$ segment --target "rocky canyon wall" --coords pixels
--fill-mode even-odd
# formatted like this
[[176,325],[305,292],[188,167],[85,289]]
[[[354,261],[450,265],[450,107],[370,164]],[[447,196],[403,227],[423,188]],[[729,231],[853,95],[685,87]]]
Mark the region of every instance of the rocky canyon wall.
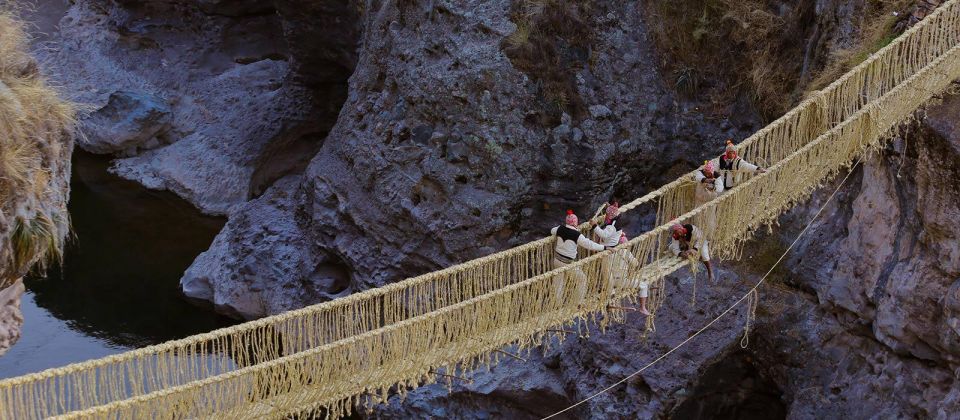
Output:
[[[878,47],[917,10],[905,2],[879,10],[862,1],[766,2],[757,16],[772,23],[758,40],[731,26],[755,21],[725,19],[733,2],[674,2],[721,26],[717,41],[689,26],[679,28],[708,37],[699,50],[681,50],[663,42],[670,12],[642,2],[380,1],[160,1],[138,2],[96,0],[68,5],[53,37],[61,43],[43,53],[44,63],[78,100],[94,105],[82,121],[90,134],[79,146],[118,157],[113,171],[154,188],[170,189],[210,213],[227,214],[230,222],[182,277],[183,292],[236,317],[256,318],[392,282],[543,236],[568,207],[587,215],[609,196],[637,197],[718,153],[725,137],[741,139],[761,127],[767,114],[801,98],[805,89],[856,63],[856,57]],[[855,173],[762,294],[758,322],[746,351],[739,350],[745,311],[741,308],[680,352],[574,412],[576,418],[688,416],[704,373],[731,360],[756,372],[755,383],[771,383],[790,417],[945,417],[960,409],[955,383],[958,331],[956,195],[958,141],[953,128],[960,117],[952,96]],[[425,387],[370,414],[374,416],[536,417],[551,413],[632,373],[699,329],[754,283],[823,203],[825,192],[781,219],[781,227],[751,244],[746,261],[722,263],[719,284],[695,283],[685,272],[669,280],[669,301],[659,315],[657,332],[643,338],[643,318],[630,313],[626,323],[586,339],[571,337],[522,363],[511,359],[473,376],[475,383]],[[721,67],[725,62],[708,50],[718,44],[751,62],[697,75],[678,65],[688,53]],[[771,80],[752,72],[770,62],[782,63]],[[739,400],[729,395],[723,405],[733,410]],[[777,56],[754,60],[776,46]],[[735,392],[758,387],[732,383]]]
[[[533,35],[517,40],[518,21],[529,12],[510,2],[367,2],[360,16],[361,42],[348,96],[335,125],[303,174],[274,185],[263,196],[240,206],[208,252],[200,256],[181,281],[186,294],[213,301],[222,310],[251,318],[346,294],[485,254],[543,235],[568,206],[584,214],[612,195],[637,196],[708,155],[727,136],[741,138],[760,125],[749,109],[732,119],[712,119],[664,87],[639,6],[620,2],[554,3],[527,22],[549,32],[550,43]],[[587,32],[563,32],[565,19],[578,19]],[[541,49],[554,51],[546,67],[533,66]]]
[[[686,270],[671,277],[666,286],[669,298],[657,316],[657,330],[642,341],[643,317],[632,314],[602,335],[594,330],[589,338],[574,338],[528,354],[526,363],[507,358],[488,372],[464,373],[475,383],[453,380],[450,392],[444,384],[426,386],[369,413],[370,418],[453,416],[460,418],[540,418],[564,408],[636,372],[708,323],[752,287],[787,249],[809,222],[811,226],[761,288],[757,320],[744,342],[747,305],[743,304],[681,349],[612,390],[569,412],[566,418],[770,418],[776,416],[798,419],[839,418],[952,418],[959,409],[956,303],[960,277],[956,269],[959,229],[952,223],[960,206],[956,183],[942,181],[955,178],[960,160],[960,96],[949,94],[918,113],[919,121],[905,125],[884,150],[866,157],[843,186],[839,185],[846,172],[827,184],[807,202],[781,217],[780,226],[749,243],[742,261],[720,263],[718,284],[695,283]],[[710,378],[711,371],[733,359],[740,361],[720,379]],[[744,370],[755,370],[756,377],[740,378]],[[704,382],[711,381],[705,394],[697,391]],[[839,186],[837,196],[828,203],[827,198]],[[814,219],[822,205],[825,211]]]

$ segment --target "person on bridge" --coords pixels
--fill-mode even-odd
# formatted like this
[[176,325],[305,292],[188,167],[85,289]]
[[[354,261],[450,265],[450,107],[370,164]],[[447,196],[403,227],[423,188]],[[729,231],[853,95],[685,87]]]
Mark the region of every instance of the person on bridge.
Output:
[[607,204],[604,221],[603,225],[595,225],[592,221],[591,223],[594,227],[593,232],[600,240],[599,242],[603,245],[605,249],[611,249],[617,246],[622,233],[622,228],[623,224],[620,221],[619,201],[613,200]]
[[[711,201],[719,196],[724,190],[724,184],[722,179],[717,176],[716,167],[714,161],[706,161],[702,169],[695,173],[695,206],[700,206]],[[714,208],[701,213],[701,225],[704,226],[707,236],[711,236],[716,226],[716,209]]]
[[[626,219],[621,219],[618,200],[611,200],[607,205],[603,226],[595,226],[593,232],[600,240],[606,250],[612,250],[609,256],[604,259],[602,273],[611,293],[616,293],[617,289],[629,286],[628,281],[631,269],[635,269],[641,265],[634,255],[625,247],[621,246],[629,240],[624,230],[627,225]],[[640,313],[647,315],[651,314],[646,306],[648,294],[648,282],[639,279]]]
[[[640,266],[639,262],[633,254],[624,246],[614,252],[619,258],[619,271],[615,276],[616,279],[624,279],[628,278],[628,270],[637,268]],[[646,305],[649,292],[649,281],[642,278],[634,278],[633,280],[639,288],[640,307],[639,312],[644,315],[651,315]],[[618,244],[621,245],[628,243],[628,238],[625,232],[621,231],[621,235]],[[630,286],[625,282],[617,281],[623,286]]]
[[[553,227],[550,234],[556,237],[555,252],[553,263],[553,268],[558,269],[574,262],[577,258],[579,247],[594,251],[604,251],[604,246],[593,241],[581,234],[578,229],[579,221],[573,210],[567,210],[564,225]],[[586,295],[587,277],[580,268],[575,268],[568,273],[577,283],[577,301],[582,300]],[[558,284],[558,293],[563,294],[563,279],[559,279]]]
[[[719,171],[719,176],[723,183],[724,190],[729,190],[735,187],[741,173],[764,173],[765,170],[755,165],[750,163],[738,156],[736,148],[731,139],[727,139],[724,154],[710,161],[714,164],[714,169]],[[698,183],[705,179],[705,175],[699,171],[694,175]]]
[[709,249],[709,245],[703,232],[700,228],[691,224],[682,224],[678,222],[674,222],[670,227],[672,239],[669,248],[672,253],[680,258],[695,258],[699,255],[698,259],[704,263],[707,269],[709,279],[712,283],[715,279],[710,261]]

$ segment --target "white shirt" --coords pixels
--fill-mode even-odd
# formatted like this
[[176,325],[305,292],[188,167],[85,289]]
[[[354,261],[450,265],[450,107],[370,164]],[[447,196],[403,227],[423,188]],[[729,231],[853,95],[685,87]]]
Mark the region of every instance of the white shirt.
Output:
[[[702,230],[696,226],[690,225],[692,231],[691,238],[689,241],[689,249],[700,250],[704,246],[705,240]],[[679,241],[671,238],[671,242],[669,248],[674,256],[678,256],[681,250]]]
[[[754,173],[759,169],[758,166],[751,164],[738,156],[733,161],[729,161],[723,156],[712,160],[716,172],[721,174],[717,177],[723,180],[725,189],[730,189],[734,187],[738,181],[739,174],[743,172]],[[696,171],[695,178],[698,183],[705,177],[700,171]],[[729,169],[724,168],[729,165]]]
[[615,247],[619,244],[619,240],[621,236],[622,231],[617,229],[615,220],[614,223],[607,225],[602,228],[599,226],[594,227],[593,233],[600,238],[600,243],[606,247],[610,248]]
[[603,245],[598,244],[582,235],[578,230],[569,226],[558,226],[551,229],[551,234],[556,236],[556,244],[555,248],[556,252],[562,256],[572,260],[577,258],[578,246],[589,250],[598,251],[604,251]]
[[710,201],[719,196],[725,189],[723,181],[715,171],[714,174],[715,177],[713,182],[702,182],[706,178],[702,171],[697,171],[694,177],[696,182],[695,191],[695,196],[696,204],[700,205]]

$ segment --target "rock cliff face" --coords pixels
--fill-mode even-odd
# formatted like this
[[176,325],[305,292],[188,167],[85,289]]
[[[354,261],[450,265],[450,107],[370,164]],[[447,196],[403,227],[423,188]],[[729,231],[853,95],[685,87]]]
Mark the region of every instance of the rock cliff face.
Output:
[[[277,312],[448,265],[543,235],[568,206],[586,214],[610,195],[636,196],[714,151],[705,145],[721,144],[723,136],[741,137],[758,126],[754,118],[712,120],[676,99],[660,79],[640,8],[633,4],[598,2],[589,10],[561,10],[593,28],[583,46],[559,46],[575,68],[563,82],[571,97],[566,104],[548,103],[542,75],[520,72],[511,60],[509,37],[517,31],[515,7],[508,2],[437,2],[433,3],[371,2],[363,12],[361,46],[348,97],[335,126],[303,174],[238,209],[209,252],[200,256],[181,281],[186,294],[212,300],[221,309],[251,317]],[[264,247],[265,237],[272,243],[299,244],[303,246]],[[259,297],[237,296],[253,289]],[[264,302],[264,306],[250,306],[251,300]]]
[[[818,298],[817,311],[828,314],[828,326],[801,332],[800,346],[824,353],[824,357],[810,359],[821,361],[787,380],[794,388],[801,406],[812,405],[813,401],[828,401],[830,405],[810,414],[829,412],[832,406],[854,414],[845,401],[868,400],[879,417],[904,416],[948,418],[959,410],[956,374],[960,354],[957,305],[960,282],[957,217],[960,200],[955,179],[960,173],[960,133],[956,126],[960,113],[960,96],[948,95],[942,103],[928,107],[924,121],[908,129],[884,152],[867,160],[859,176],[859,185],[849,189],[847,199],[830,209],[833,213],[802,241],[789,263],[792,274],[789,283],[810,291]],[[770,335],[772,344],[785,348],[789,367],[797,358],[796,341]],[[810,209],[798,209],[786,217],[788,237],[797,232],[795,219],[804,220]],[[846,329],[847,337],[837,341],[826,331]],[[830,386],[799,392],[805,386],[832,382]],[[790,370],[782,368],[781,375],[790,376]],[[837,363],[842,369],[836,369],[829,361]],[[851,375],[837,374],[843,369]]]
[[[119,175],[139,181],[149,187],[174,191],[209,213],[227,214],[231,207],[262,193],[265,186],[290,172],[302,171],[307,160],[316,152],[339,109],[345,94],[345,80],[352,64],[350,56],[341,57],[333,53],[309,63],[325,70],[324,75],[298,74],[295,54],[307,33],[300,26],[286,27],[304,11],[282,3],[218,1],[193,2],[159,1],[93,1],[76,3],[67,9],[49,48],[39,50],[50,72],[80,101],[96,108],[83,121],[87,136],[78,143],[88,151],[120,155],[112,170]],[[62,1],[41,1],[38,7],[57,7]],[[352,46],[353,40],[347,35],[334,42]],[[337,31],[337,22],[326,29]]]
[[[726,137],[742,138],[761,126],[762,103],[744,92],[718,107],[708,97],[731,81],[718,76],[699,94],[687,91],[692,75],[660,64],[675,57],[651,35],[659,21],[646,5],[629,2],[391,1],[97,1],[70,5],[57,36],[63,44],[44,56],[73,94],[97,108],[83,122],[93,132],[80,146],[119,156],[114,171],[151,187],[171,189],[208,212],[229,214],[229,223],[181,279],[184,292],[237,317],[254,318],[330,299],[458,262],[542,236],[568,206],[587,214],[608,196],[636,197],[715,154]],[[770,383],[789,417],[946,417],[960,409],[955,376],[960,336],[960,246],[952,222],[957,217],[960,100],[950,97],[880,155],[867,159],[762,293],[758,322],[746,351],[739,350],[745,313],[742,307],[681,351],[574,412],[574,417],[690,417],[702,397],[732,410],[744,395],[701,396],[710,372],[729,366],[749,367],[752,376],[728,387],[744,394]],[[693,283],[685,273],[669,281],[670,300],[658,319],[658,330],[643,343],[639,316],[588,339],[571,338],[524,363],[508,359],[470,385],[428,386],[375,411],[372,416],[538,417],[556,411],[630,374],[692,334],[743,293],[784,250],[827,196],[819,192],[809,204],[784,215],[779,229],[755,242],[744,262],[722,264],[720,285],[697,284],[697,305],[690,305]],[[778,69],[795,100],[804,85],[817,84],[818,69],[841,71],[856,54],[849,52],[865,39],[876,49],[888,34],[864,27],[879,13],[866,2],[822,1],[810,6],[774,1],[761,13],[791,32],[772,32],[775,41],[788,46],[776,60],[801,64]],[[688,0],[677,3],[699,11],[704,2]],[[751,53],[749,40],[732,44]]]

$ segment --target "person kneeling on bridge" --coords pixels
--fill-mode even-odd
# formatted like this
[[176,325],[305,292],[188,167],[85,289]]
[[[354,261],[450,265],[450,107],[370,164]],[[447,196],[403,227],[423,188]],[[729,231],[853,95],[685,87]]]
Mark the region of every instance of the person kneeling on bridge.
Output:
[[[764,169],[750,163],[738,156],[736,148],[731,139],[727,139],[724,154],[710,161],[716,170],[718,170],[724,186],[724,190],[729,190],[733,188],[739,180],[739,174],[744,172],[751,173],[765,173]],[[695,176],[697,182],[702,182],[706,177],[703,173],[698,171]]]
[[[603,246],[583,236],[578,229],[579,221],[573,210],[567,210],[565,224],[552,229],[550,234],[556,237],[555,252],[553,263],[553,268],[558,269],[572,263],[577,259],[579,247],[594,251],[600,251],[605,250]],[[577,302],[584,298],[586,293],[587,277],[579,267],[568,272],[568,276],[572,276],[577,283]],[[561,278],[558,283],[558,295],[562,295],[563,289],[563,282]]]
[[707,269],[709,278],[711,282],[715,280],[710,260],[708,243],[702,230],[691,224],[682,224],[675,222],[671,227],[672,240],[669,246],[669,248],[673,254],[680,258],[695,258],[699,255],[699,260],[703,262]]

